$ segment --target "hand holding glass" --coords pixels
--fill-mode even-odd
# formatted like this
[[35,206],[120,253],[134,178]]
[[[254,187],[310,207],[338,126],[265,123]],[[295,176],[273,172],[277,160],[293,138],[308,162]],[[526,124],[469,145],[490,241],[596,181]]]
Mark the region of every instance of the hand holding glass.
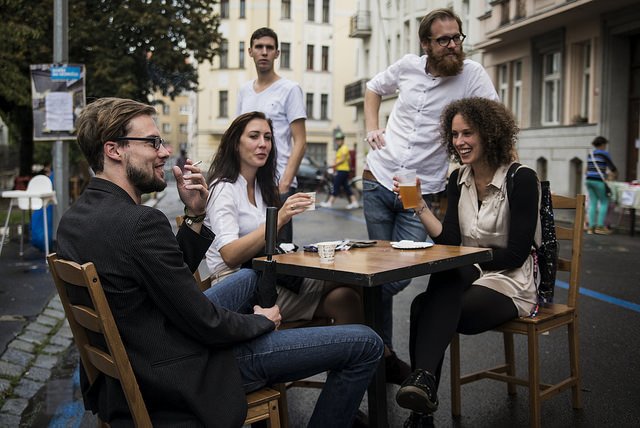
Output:
[[399,185],[399,192],[404,209],[417,208],[420,203],[420,196],[418,190],[418,186],[416,182],[416,170],[402,170],[396,174]]

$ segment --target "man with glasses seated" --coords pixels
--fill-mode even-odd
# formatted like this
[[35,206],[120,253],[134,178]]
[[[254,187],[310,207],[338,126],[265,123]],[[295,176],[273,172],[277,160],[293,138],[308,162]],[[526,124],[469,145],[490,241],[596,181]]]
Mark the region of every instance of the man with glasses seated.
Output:
[[[427,234],[412,209],[406,211],[392,190],[392,177],[403,169],[415,169],[420,180],[424,199],[429,205],[434,196],[445,189],[448,163],[445,147],[440,140],[439,127],[440,112],[453,100],[470,97],[483,97],[498,101],[498,96],[488,75],[480,64],[465,58],[462,44],[465,39],[460,18],[451,9],[437,9],[425,16],[420,23],[418,34],[424,55],[407,54],[368,82],[364,100],[365,123],[367,132],[365,141],[371,146],[363,173],[364,214],[370,239],[397,241],[404,240],[425,241]],[[392,350],[392,297],[409,284],[408,280],[383,285],[383,314],[384,328],[382,336],[387,346]],[[409,368],[392,353],[386,356],[387,381],[400,384],[410,372]],[[399,93],[384,129],[380,125],[379,117],[382,97],[391,95]]]
[[[105,97],[86,106],[76,121],[78,144],[96,174],[80,197],[62,217],[57,233],[58,257],[79,263],[94,262],[154,427],[201,426],[240,427],[247,413],[246,393],[270,384],[301,379],[328,370],[327,380],[309,422],[311,427],[351,427],[363,395],[383,353],[382,342],[376,333],[364,325],[347,325],[276,331],[281,319],[279,307],[258,307],[256,296],[256,273],[248,268],[217,284],[208,298],[199,290],[192,275],[215,237],[203,224],[209,188],[197,164],[187,159],[183,169],[173,166],[179,196],[185,207],[185,220],[175,237],[167,217],[158,210],[141,204],[142,194],[162,190],[166,187],[164,167],[170,153],[164,145],[155,121],[155,108],[132,100]],[[111,426],[132,426],[131,417],[119,381],[102,375],[89,387],[85,373],[81,369],[81,386],[86,407]],[[89,295],[71,296],[72,303],[90,304]]]

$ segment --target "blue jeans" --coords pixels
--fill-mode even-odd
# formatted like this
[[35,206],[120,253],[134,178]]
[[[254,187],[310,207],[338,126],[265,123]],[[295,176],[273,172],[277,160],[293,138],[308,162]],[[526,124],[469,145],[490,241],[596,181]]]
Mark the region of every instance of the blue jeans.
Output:
[[[428,236],[424,227],[412,209],[405,210],[397,195],[377,182],[365,179],[363,183],[363,206],[369,239],[396,241],[405,239],[416,241],[426,241]],[[393,296],[406,288],[412,280],[403,280],[382,285],[382,313],[383,329],[381,333],[385,345],[392,349],[393,315],[392,317]],[[423,195],[423,199],[430,205],[431,195]]]
[[[328,370],[326,383],[317,401],[308,425],[310,427],[351,427],[365,391],[383,353],[383,345],[379,336],[365,325],[342,325],[337,326],[290,329],[268,333],[246,342],[235,345],[234,350],[246,392],[253,391],[266,385],[302,379]],[[205,295],[213,302],[228,309],[251,313],[258,276],[252,269],[241,269],[205,291]]]

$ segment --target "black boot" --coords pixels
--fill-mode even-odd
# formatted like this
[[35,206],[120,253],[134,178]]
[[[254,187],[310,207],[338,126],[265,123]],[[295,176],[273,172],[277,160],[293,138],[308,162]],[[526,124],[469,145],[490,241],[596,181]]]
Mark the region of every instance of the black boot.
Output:
[[433,428],[435,427],[432,413],[427,415],[414,412],[412,412],[409,417],[405,421],[402,428]]
[[399,406],[403,407],[422,414],[428,414],[437,410],[438,406],[438,400],[436,390],[437,381],[434,375],[427,371],[422,369],[416,369],[402,384],[396,395],[396,400]]

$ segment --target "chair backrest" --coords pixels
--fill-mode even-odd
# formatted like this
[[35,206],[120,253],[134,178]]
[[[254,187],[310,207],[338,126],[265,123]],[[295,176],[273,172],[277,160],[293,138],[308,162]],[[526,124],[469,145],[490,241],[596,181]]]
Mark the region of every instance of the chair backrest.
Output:
[[[53,253],[47,257],[48,263],[77,347],[89,382],[93,384],[101,373],[119,380],[123,390],[133,419],[136,427],[151,427],[151,421],[132,368],[107,301],[99,278],[93,263],[87,263],[80,265],[74,262],[58,259],[57,254]],[[82,304],[71,303],[69,297],[72,287],[78,287],[86,290],[92,302],[92,308]],[[106,349],[101,349],[90,342],[89,337],[94,334],[102,336],[106,345]]]
[[[47,176],[42,174],[33,177],[29,182],[27,186],[26,192],[40,193],[43,192],[49,192],[53,190],[51,179]],[[18,198],[18,205],[21,210],[37,210],[43,208],[43,200],[38,197],[24,197],[22,198]]]
[[578,195],[574,198],[557,195],[552,195],[552,202],[554,211],[562,209],[575,210],[571,224],[566,226],[561,226],[556,213],[556,233],[560,246],[561,252],[566,243],[570,243],[571,247],[570,252],[568,257],[559,257],[558,264],[558,271],[564,271],[569,272],[569,285],[567,305],[574,308],[577,306],[577,300],[579,289],[579,276],[580,272],[583,240],[584,233],[585,199],[585,195]]

